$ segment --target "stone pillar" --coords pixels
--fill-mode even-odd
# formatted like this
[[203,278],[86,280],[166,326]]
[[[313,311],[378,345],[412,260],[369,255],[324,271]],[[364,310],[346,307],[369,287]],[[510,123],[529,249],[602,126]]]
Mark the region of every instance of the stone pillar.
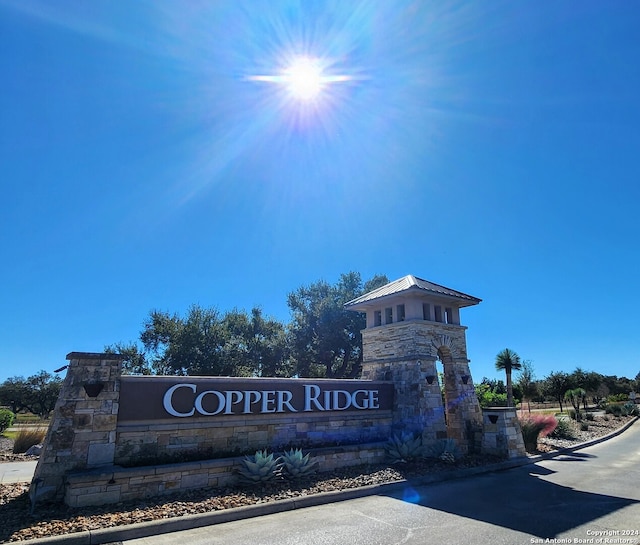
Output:
[[448,437],[454,439],[463,453],[471,453],[480,451],[482,435],[482,415],[472,379],[467,356],[465,331],[466,327],[448,324],[435,324],[432,331],[432,345],[443,365],[444,377],[444,389],[446,412],[446,418]]
[[479,451],[482,439],[482,417],[467,359],[459,359],[455,360],[443,355],[444,382],[448,437],[455,439],[463,452],[470,453]]
[[[482,416],[471,376],[466,350],[465,327],[453,324],[446,324],[417,320],[363,330],[363,378],[373,380],[390,380],[394,382],[396,391],[393,428],[402,431],[420,431],[425,441],[448,437],[455,439],[458,446],[464,454],[476,452],[480,449],[482,437]],[[435,365],[437,359],[442,360],[444,371],[444,389],[446,405],[446,425],[443,403]],[[435,378],[430,385],[427,376]]]
[[[395,393],[392,428],[400,433],[407,432],[421,434],[425,442],[447,437],[442,399],[435,366],[435,360],[414,360],[394,362],[386,374],[395,385]],[[430,385],[427,380],[427,376],[435,378]]]
[[423,362],[423,373],[421,377],[423,384],[423,393],[421,401],[422,406],[420,411],[423,417],[421,423],[423,427],[422,432],[423,444],[447,437],[447,429],[444,416],[445,414],[445,409],[442,398],[442,393],[438,378],[435,358],[431,358]]
[[67,355],[69,362],[67,373],[59,395],[30,488],[30,496],[32,503],[43,500],[61,500],[64,496],[64,477],[69,471],[112,465],[114,461],[117,417],[119,401],[119,387],[123,355],[73,352]]
[[519,457],[526,456],[526,452],[520,424],[518,419],[516,409],[512,407],[483,409],[483,420],[484,426],[482,440],[482,451],[487,454],[492,454],[510,459]]
[[426,442],[447,437],[442,398],[430,338],[425,338],[422,324],[418,322],[400,322],[383,328],[367,329],[363,330],[363,341],[364,353],[362,378],[369,380],[382,380],[393,381],[395,388],[395,394],[393,414],[393,429],[400,433],[405,432],[420,433]]

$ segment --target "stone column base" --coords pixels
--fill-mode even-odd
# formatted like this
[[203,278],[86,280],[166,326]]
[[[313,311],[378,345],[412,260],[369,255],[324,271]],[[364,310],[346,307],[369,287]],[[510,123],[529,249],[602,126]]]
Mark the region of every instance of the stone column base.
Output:
[[501,407],[499,408],[493,408],[483,409],[482,453],[489,454],[500,456],[509,459],[526,456],[526,452],[520,424],[515,407]]

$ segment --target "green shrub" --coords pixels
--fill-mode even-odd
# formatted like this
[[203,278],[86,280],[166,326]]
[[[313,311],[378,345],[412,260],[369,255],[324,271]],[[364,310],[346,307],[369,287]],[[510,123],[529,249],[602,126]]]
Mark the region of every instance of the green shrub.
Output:
[[8,428],[12,426],[15,420],[15,414],[11,410],[7,409],[0,409],[0,434],[7,430]]
[[621,411],[621,415],[626,416],[638,416],[640,412],[638,406],[633,403],[629,402],[623,405]]
[[256,451],[255,455],[245,456],[241,462],[241,466],[238,470],[239,478],[241,483],[248,484],[264,483],[272,480],[281,475],[282,462],[280,457],[274,458],[274,453],[268,454],[266,449],[261,451]]
[[310,459],[310,454],[303,455],[302,450],[293,448],[288,451],[285,451],[281,457],[281,460],[283,464],[282,469],[283,476],[293,479],[301,478],[315,472],[316,468],[317,462]]
[[501,394],[490,391],[486,389],[482,389],[480,392],[476,391],[478,398],[479,403],[482,408],[499,407],[505,407],[507,404],[507,394],[505,393]]
[[589,424],[586,422],[581,422],[580,427],[581,431],[588,431],[589,427]]
[[448,438],[432,442],[425,446],[423,450],[424,456],[426,458],[436,458],[446,462],[452,463],[454,462],[462,457],[462,453],[458,447],[456,442],[453,438]]
[[568,415],[573,421],[577,420],[577,414],[575,409],[569,409],[568,411]]
[[571,439],[575,438],[574,430],[572,425],[570,421],[566,419],[562,418],[557,420],[557,425],[555,429],[549,434],[550,437],[558,439]]
[[607,396],[607,401],[611,403],[621,402],[625,402],[629,399],[628,394],[620,393],[619,394],[615,394]]
[[593,413],[587,412],[585,415],[586,420],[589,421],[594,421],[595,419],[595,417]]
[[41,444],[44,440],[46,433],[46,428],[30,427],[20,427],[14,440],[13,451],[14,454],[21,454],[26,452],[31,447],[35,445]]
[[609,405],[608,405],[605,411],[608,414],[610,414],[617,417],[621,416],[622,414],[623,409],[621,405],[617,404],[611,404]]
[[419,459],[422,455],[422,440],[420,435],[409,433],[404,433],[399,436],[395,435],[391,438],[385,446],[385,450],[392,463],[409,462]]

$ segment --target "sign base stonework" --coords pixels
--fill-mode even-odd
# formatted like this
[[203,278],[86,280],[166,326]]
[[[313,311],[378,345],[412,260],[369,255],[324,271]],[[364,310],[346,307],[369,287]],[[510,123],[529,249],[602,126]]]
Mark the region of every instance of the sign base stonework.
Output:
[[517,410],[513,407],[501,407],[483,409],[484,429],[482,447],[483,452],[510,459],[526,456],[526,452],[521,427],[517,415]]
[[119,404],[119,385],[123,356],[111,354],[81,353],[73,352],[67,355],[69,365],[48,430],[30,489],[30,496],[32,503],[44,500],[63,500],[65,476],[72,471],[113,465],[116,443],[116,429]]
[[[61,501],[76,506],[115,502],[149,495],[150,486],[161,493],[205,486],[227,486],[233,478],[233,470],[239,462],[237,456],[263,449],[278,451],[293,447],[323,451],[319,467],[331,470],[341,463],[348,465],[382,461],[386,442],[392,434],[392,416],[395,395],[393,383],[385,381],[351,380],[194,377],[121,376],[122,357],[116,354],[74,353],[68,355],[70,362],[29,492],[33,503],[46,500]],[[182,469],[171,472],[170,468],[188,460],[195,460]],[[168,475],[173,475],[174,483],[157,484]]]

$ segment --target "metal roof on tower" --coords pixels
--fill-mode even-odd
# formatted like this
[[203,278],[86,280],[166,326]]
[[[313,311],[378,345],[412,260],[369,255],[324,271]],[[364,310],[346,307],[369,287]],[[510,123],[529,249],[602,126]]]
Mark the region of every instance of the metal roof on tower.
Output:
[[389,296],[398,294],[409,291],[418,291],[448,298],[453,298],[458,300],[460,306],[471,306],[479,303],[483,300],[472,296],[411,275],[408,275],[404,277],[389,283],[350,301],[344,304],[345,308],[363,305]]

